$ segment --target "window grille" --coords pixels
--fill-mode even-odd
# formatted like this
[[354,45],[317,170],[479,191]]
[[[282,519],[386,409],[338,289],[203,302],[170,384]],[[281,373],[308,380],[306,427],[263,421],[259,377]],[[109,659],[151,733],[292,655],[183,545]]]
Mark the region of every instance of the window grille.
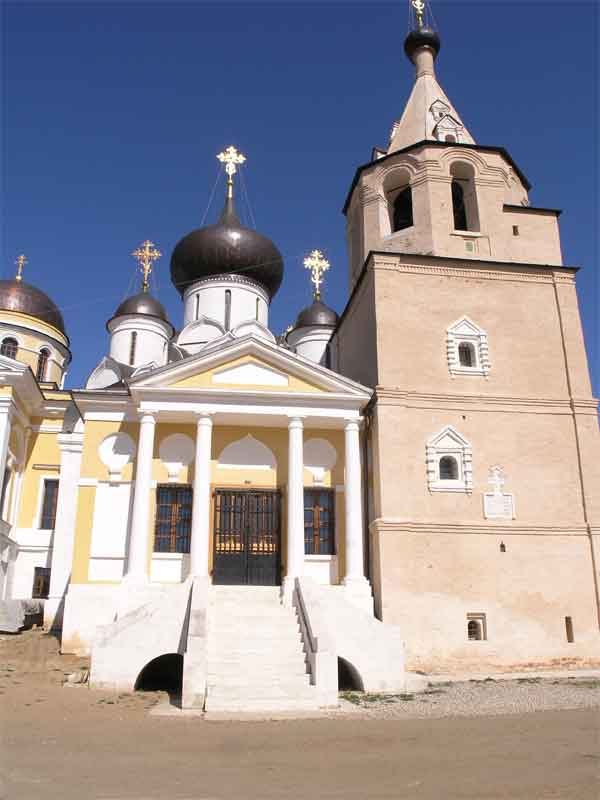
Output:
[[335,508],[334,504],[335,496],[334,490],[326,489],[304,489],[304,519],[305,541],[305,555],[333,555],[335,551]]
[[156,512],[154,552],[190,553],[193,492],[191,486],[167,484],[157,486],[156,501]]
[[0,354],[9,358],[15,359],[17,357],[18,349],[18,342],[13,338],[7,338],[2,341],[0,348]]

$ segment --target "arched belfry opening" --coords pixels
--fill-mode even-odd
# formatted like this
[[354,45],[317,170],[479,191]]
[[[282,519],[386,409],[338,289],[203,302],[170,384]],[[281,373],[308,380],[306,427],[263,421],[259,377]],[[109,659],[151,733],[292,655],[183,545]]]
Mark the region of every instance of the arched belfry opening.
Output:
[[134,687],[136,691],[165,691],[171,696],[181,696],[183,679],[183,655],[176,653],[169,653],[160,656],[152,660],[141,670]]
[[480,232],[479,212],[475,182],[475,170],[471,164],[464,162],[455,162],[450,166],[451,186],[451,194],[453,218],[453,227],[455,231],[463,231]]
[[413,201],[413,194],[410,182],[410,173],[404,169],[399,169],[388,175],[384,182],[384,190],[388,206],[391,234],[410,228],[414,225]]
[[355,690],[353,691],[364,691],[364,685],[361,677],[356,667],[344,658],[338,657],[338,689],[341,691]]

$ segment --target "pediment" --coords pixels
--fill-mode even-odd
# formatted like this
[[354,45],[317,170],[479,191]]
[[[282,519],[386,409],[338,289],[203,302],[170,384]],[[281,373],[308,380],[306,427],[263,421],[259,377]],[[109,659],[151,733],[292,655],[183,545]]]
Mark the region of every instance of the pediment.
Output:
[[433,437],[427,443],[429,447],[433,447],[444,450],[450,450],[458,448],[470,447],[469,442],[455,429],[451,426],[448,426]]
[[471,320],[465,316],[456,322],[448,328],[448,332],[460,336],[479,336],[483,331]]

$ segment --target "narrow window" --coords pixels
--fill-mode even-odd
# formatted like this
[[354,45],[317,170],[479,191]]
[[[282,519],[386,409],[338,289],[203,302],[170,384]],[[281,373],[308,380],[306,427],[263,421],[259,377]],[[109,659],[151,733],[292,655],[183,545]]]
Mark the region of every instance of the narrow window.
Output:
[[129,360],[129,365],[134,365],[136,353],[137,335],[135,331],[131,333],[130,343]]
[[448,142],[452,143],[456,142],[456,138],[455,136],[451,134],[447,134],[445,137],[445,141]]
[[565,619],[565,623],[567,642],[570,643],[574,643],[574,635],[572,617],[566,615]]
[[42,508],[40,524],[40,528],[46,530],[53,530],[55,526],[56,513],[59,483],[58,479],[45,479],[44,482]]
[[199,317],[199,311],[200,297],[198,293],[195,298],[195,319],[197,320]]
[[440,459],[439,468],[440,480],[458,480],[459,477],[458,472],[458,465],[456,459],[451,456],[445,456]]
[[154,552],[190,553],[190,548],[193,492],[191,486],[166,484],[157,486]]
[[46,347],[40,350],[38,358],[36,373],[36,379],[39,381],[44,381],[46,377],[46,373],[48,361],[50,356],[50,352]]
[[225,309],[224,326],[226,331],[230,330],[231,320],[231,290],[225,290]]
[[399,192],[394,201],[393,210],[393,232],[400,231],[413,226],[413,217],[412,188],[408,186]]
[[459,344],[458,350],[459,362],[462,367],[475,367],[476,365],[475,350],[473,344],[467,342],[463,342]]
[[34,567],[34,577],[32,591],[32,599],[48,599],[50,583],[50,568],[40,567]]
[[487,634],[486,615],[481,613],[475,614],[467,614],[467,632],[468,640],[473,641],[480,641],[487,640]]
[[305,541],[305,554],[312,555],[332,555],[335,551],[335,525],[334,502],[334,491],[329,489],[304,489],[304,519]]
[[7,467],[5,470],[3,478],[0,499],[0,511],[4,510],[8,487],[11,475],[11,470]]
[[467,222],[467,217],[464,196],[464,190],[457,179],[452,180],[451,189],[454,220],[454,229],[464,231],[469,230]]
[[256,321],[260,320],[259,319],[259,298],[256,298]]
[[506,551],[506,546],[504,542],[501,542],[500,545],[500,551],[501,553],[505,553]]
[[519,236],[519,228],[517,225],[513,225],[513,236]]
[[0,354],[7,357],[14,359],[17,357],[18,349],[18,343],[14,338],[10,338],[10,337],[3,340],[0,349]]

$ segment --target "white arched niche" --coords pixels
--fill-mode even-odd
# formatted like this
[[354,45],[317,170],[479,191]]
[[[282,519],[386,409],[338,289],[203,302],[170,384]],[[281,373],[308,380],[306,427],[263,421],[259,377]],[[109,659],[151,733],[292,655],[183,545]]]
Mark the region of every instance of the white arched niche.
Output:
[[164,464],[167,470],[169,482],[176,482],[182,469],[190,464],[194,458],[195,452],[195,446],[193,441],[189,436],[177,433],[168,436],[161,441],[159,448],[159,457]]
[[311,438],[304,445],[304,467],[313,475],[313,483],[317,485],[323,484],[326,472],[332,470],[336,463],[337,459],[337,453],[334,447],[327,440],[320,438]]
[[131,437],[127,434],[123,432],[111,434],[104,439],[99,447],[99,457],[108,469],[110,480],[119,480],[125,467],[132,459],[135,453],[135,445]]
[[219,469],[239,470],[243,469],[262,470],[274,470],[277,466],[277,462],[272,450],[249,434],[244,437],[229,444],[222,450],[218,460]]

